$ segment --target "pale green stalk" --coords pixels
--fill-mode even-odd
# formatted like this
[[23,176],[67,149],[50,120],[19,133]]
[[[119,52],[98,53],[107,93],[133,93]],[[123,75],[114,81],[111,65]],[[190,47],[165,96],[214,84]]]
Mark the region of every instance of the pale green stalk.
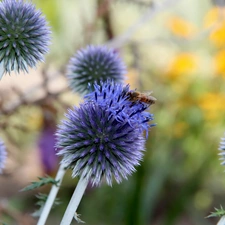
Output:
[[218,225],[225,225],[225,216],[222,216],[217,224]]
[[65,166],[61,164],[58,170],[55,180],[58,181],[57,185],[52,185],[52,187],[46,202],[44,206],[38,222],[37,225],[43,225],[45,224],[50,211],[54,202],[62,181],[65,173],[66,171]]
[[[84,193],[87,186],[89,182],[90,174],[92,173],[90,173],[87,175],[85,177],[83,172],[82,176],[81,176],[76,188],[68,205],[62,220],[60,224],[61,225],[70,225],[74,217],[77,221],[77,216],[78,216],[76,212],[77,209]],[[80,221],[82,222],[81,219]]]
[[4,61],[0,62],[0,80],[1,80],[3,75],[4,75],[5,70],[4,69],[4,62],[2,62]]

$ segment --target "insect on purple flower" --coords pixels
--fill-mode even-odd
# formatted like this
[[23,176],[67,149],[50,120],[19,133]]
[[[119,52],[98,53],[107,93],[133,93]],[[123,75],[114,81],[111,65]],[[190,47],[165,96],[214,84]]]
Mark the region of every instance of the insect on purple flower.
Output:
[[73,170],[72,177],[79,176],[83,174],[87,175],[91,170],[91,181],[93,185],[99,185],[104,177],[109,185],[112,185],[113,176],[119,184],[123,178],[125,178],[133,172],[142,159],[145,148],[145,139],[143,135],[144,130],[148,131],[154,124],[147,123],[153,119],[153,115],[145,111],[147,107],[139,102],[133,104],[128,98],[126,94],[129,90],[129,86],[124,86],[108,80],[94,85],[95,91],[85,96],[85,102],[78,107],[68,110],[66,116],[67,120],[63,120],[56,133],[57,139],[57,147],[59,150],[58,155],[63,157],[61,163]]
[[143,157],[146,139],[144,135],[144,131],[148,132],[148,130],[155,125],[148,123],[153,119],[153,115],[145,111],[151,104],[145,104],[140,101],[130,101],[128,93],[131,91],[128,84],[125,86],[108,79],[107,81],[94,82],[93,86],[94,91],[86,95],[82,104],[78,107],[74,107],[68,110],[66,117],[58,127],[56,134],[57,141],[56,146],[58,150],[58,155],[62,157],[61,164],[68,168],[72,168],[72,177],[80,176],[80,179],[61,222],[61,225],[70,224],[75,213],[75,218],[79,221],[76,211],[85,189],[89,181],[94,185],[100,185],[104,180],[108,185],[112,185],[113,180],[119,183],[133,173],[136,169]]

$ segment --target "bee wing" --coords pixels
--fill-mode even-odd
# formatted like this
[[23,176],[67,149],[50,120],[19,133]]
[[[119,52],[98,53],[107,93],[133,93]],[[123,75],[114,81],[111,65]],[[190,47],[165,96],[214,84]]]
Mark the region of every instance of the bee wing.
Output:
[[154,93],[152,92],[154,91],[145,91],[147,92],[143,92],[142,94],[148,96],[150,98],[154,101],[158,100],[150,94]]
[[141,92],[143,95],[149,96],[154,92],[152,91],[145,91]]

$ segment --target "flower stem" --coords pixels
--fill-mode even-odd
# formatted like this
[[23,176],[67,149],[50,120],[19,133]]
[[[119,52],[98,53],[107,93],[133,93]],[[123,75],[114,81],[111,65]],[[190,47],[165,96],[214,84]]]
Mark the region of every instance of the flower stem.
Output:
[[44,225],[47,219],[49,213],[51,209],[57,194],[61,183],[63,178],[66,171],[65,166],[62,164],[61,164],[58,170],[55,180],[58,181],[57,185],[52,185],[52,187],[46,202],[44,206],[38,222],[37,225]]
[[61,225],[70,225],[78,207],[82,197],[88,184],[90,176],[90,173],[87,175],[85,177],[83,173],[79,181],[71,199],[67,207],[66,211],[60,224]]
[[219,225],[224,225],[225,223],[225,216],[222,216],[218,223],[216,224]]
[[0,62],[0,81],[2,77],[3,76],[5,71],[4,68],[4,62],[2,62],[4,61]]

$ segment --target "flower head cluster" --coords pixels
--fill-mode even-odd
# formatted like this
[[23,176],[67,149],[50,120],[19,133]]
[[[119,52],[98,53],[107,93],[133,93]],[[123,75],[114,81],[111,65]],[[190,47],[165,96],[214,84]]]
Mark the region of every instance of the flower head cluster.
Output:
[[61,163],[67,167],[73,168],[73,176],[91,174],[91,181],[93,185],[97,185],[101,183],[103,176],[109,185],[112,185],[113,176],[118,183],[131,174],[139,163],[143,156],[143,152],[145,148],[145,139],[143,135],[143,130],[152,126],[147,124],[152,119],[152,115],[143,111],[147,108],[140,103],[132,104],[127,98],[126,93],[130,90],[128,86],[123,87],[122,85],[108,80],[99,85],[95,84],[93,92],[85,97],[85,102],[78,107],[75,107],[66,114],[67,119],[63,120],[56,133],[57,139],[57,148],[61,150],[57,154],[63,157]]
[[223,137],[222,139],[221,137],[221,142],[220,143],[219,150],[222,151],[218,154],[223,157],[219,158],[224,161],[220,164],[225,165],[225,160],[224,162],[225,158],[225,137]]
[[7,154],[5,146],[2,140],[0,140],[0,173],[1,175],[2,171],[4,168]]
[[35,67],[38,61],[43,61],[44,59],[43,55],[48,52],[48,47],[50,40],[50,31],[45,19],[41,14],[41,12],[35,9],[35,7],[33,4],[24,2],[21,0],[3,0],[0,4],[0,79],[4,73],[9,73],[13,71],[17,72],[24,71],[28,72],[28,67]]
[[67,76],[69,81],[69,85],[73,91],[83,94],[89,92],[88,88],[88,84],[90,84],[89,88],[93,89],[94,82],[106,81],[108,79],[115,80],[113,81],[120,82],[123,80],[123,76],[126,72],[125,66],[123,62],[119,56],[116,52],[104,46],[89,46],[85,48],[78,51],[71,59],[68,66]]

